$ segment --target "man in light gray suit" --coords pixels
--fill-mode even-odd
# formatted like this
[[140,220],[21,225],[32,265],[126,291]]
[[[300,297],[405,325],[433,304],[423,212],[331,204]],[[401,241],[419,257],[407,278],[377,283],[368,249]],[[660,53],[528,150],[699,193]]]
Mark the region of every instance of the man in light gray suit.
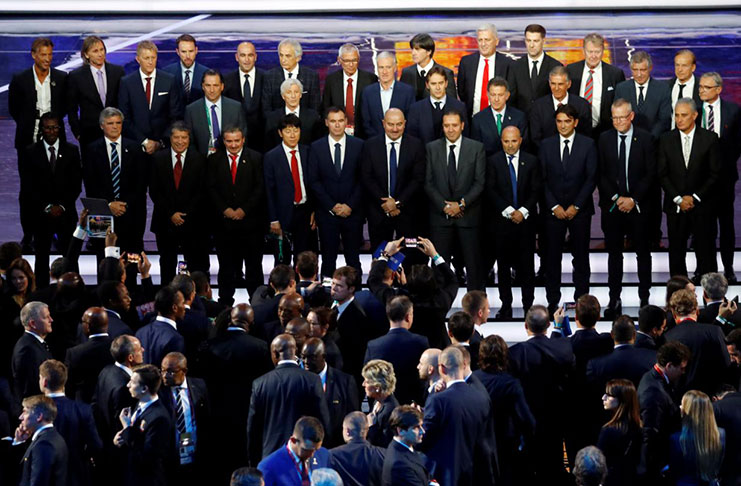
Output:
[[441,257],[432,259],[436,265],[444,258],[449,259],[456,244],[460,246],[460,251],[463,255],[467,274],[467,285],[469,290],[483,289],[484,283],[480,253],[478,229],[481,217],[481,197],[484,187],[486,158],[483,144],[462,135],[466,116],[458,110],[449,109],[444,112],[442,122],[444,137],[426,145],[427,161],[425,189],[430,202],[430,216],[431,238]]
[[226,127],[239,127],[245,135],[247,132],[246,120],[240,102],[221,96],[224,88],[223,78],[219,72],[209,69],[203,74],[202,87],[205,96],[193,102],[186,107],[185,121],[192,132],[192,145],[199,152],[205,156],[212,154],[223,145],[221,134]]

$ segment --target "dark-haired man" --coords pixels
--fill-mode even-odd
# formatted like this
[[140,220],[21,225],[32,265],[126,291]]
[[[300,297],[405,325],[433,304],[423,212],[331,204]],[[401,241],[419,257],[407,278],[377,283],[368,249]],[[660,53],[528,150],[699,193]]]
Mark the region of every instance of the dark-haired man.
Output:
[[185,353],[185,340],[177,331],[177,321],[182,319],[185,314],[184,297],[180,291],[169,287],[164,287],[155,295],[155,309],[158,315],[154,320],[137,331],[135,336],[140,340],[144,353],[144,359],[146,363],[159,365],[166,354],[175,351]]
[[[448,109],[454,109],[466,114],[466,106],[446,91],[450,81],[446,78],[446,68],[436,64],[427,72],[425,84],[428,95],[419,100],[410,107],[408,115],[408,130],[410,134],[418,138],[425,144],[442,137],[442,115]],[[464,130],[464,134],[468,135],[468,125]]]
[[435,40],[428,34],[422,33],[414,36],[409,43],[411,50],[413,65],[405,67],[402,71],[400,81],[409,85],[415,89],[415,96],[417,101],[421,100],[430,95],[428,83],[428,77],[433,68],[439,67],[444,78],[446,95],[453,99],[457,97],[453,71],[433,60],[435,49]]
[[317,418],[309,416],[302,416],[296,422],[287,444],[263,459],[258,465],[258,469],[264,474],[265,486],[305,486],[311,484],[310,477],[313,470],[329,466],[329,451],[321,446],[325,436],[324,428]]
[[547,95],[549,91],[548,77],[552,69],[561,64],[557,60],[545,53],[543,49],[547,30],[540,24],[531,24],[525,27],[524,37],[527,54],[511,64],[510,70],[511,88],[513,95],[512,104],[521,111],[529,113],[533,102],[537,99]]
[[494,77],[487,84],[487,107],[473,116],[471,128],[471,138],[483,143],[485,147],[487,158],[502,150],[501,135],[504,129],[509,126],[514,126],[518,128],[521,136],[524,141],[528,140],[529,135],[528,128],[528,122],[523,112],[506,104],[510,98],[510,89],[509,84],[504,78]]
[[427,457],[414,449],[422,442],[425,433],[422,414],[417,407],[409,405],[403,405],[396,408],[392,413],[389,425],[392,429],[394,436],[386,451],[382,474],[382,484],[388,486],[427,486],[431,479]]
[[197,62],[196,58],[198,51],[196,39],[191,34],[182,34],[176,38],[176,53],[179,58],[179,62],[175,62],[164,67],[163,71],[172,75],[175,79],[175,87],[179,91],[184,105],[188,105],[189,103],[202,97],[204,93],[201,88],[202,84],[202,80],[209,68]]

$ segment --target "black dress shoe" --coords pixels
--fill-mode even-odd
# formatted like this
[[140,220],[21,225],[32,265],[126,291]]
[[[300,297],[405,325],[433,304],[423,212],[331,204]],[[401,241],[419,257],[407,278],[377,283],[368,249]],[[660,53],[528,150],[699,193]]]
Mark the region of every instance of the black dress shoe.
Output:
[[738,284],[738,280],[735,274],[736,273],[731,272],[725,274],[726,279],[728,284],[730,285],[734,285]]
[[609,321],[613,321],[622,314],[622,303],[620,299],[615,302],[611,302],[604,310],[604,319]]
[[511,306],[504,306],[500,308],[495,317],[497,319],[512,319],[512,310]]
[[641,299],[640,302],[640,308],[642,308],[650,304],[648,299]]

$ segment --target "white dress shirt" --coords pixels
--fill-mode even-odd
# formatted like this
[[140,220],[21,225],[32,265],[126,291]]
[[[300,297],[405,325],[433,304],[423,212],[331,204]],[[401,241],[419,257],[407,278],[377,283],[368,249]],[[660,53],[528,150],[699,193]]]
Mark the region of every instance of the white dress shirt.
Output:
[[531,58],[528,54],[527,58],[528,60],[528,74],[529,78],[532,71],[533,64],[536,60],[537,62],[536,69],[539,76],[539,72],[540,73],[545,55],[545,51],[542,51],[538,58]]
[[346,137],[344,134],[340,140],[336,140],[330,136],[328,136],[328,142],[330,153],[332,159],[333,165],[335,162],[335,146],[338,142],[340,145],[341,155],[340,168],[344,167],[344,162],[346,143]]
[[302,204],[306,203],[307,199],[307,195],[301,161],[301,157],[298,145],[292,149],[285,145],[285,143],[280,143],[285,153],[288,164],[289,172],[291,172],[291,151],[295,151],[295,155],[298,162],[298,169],[302,198],[298,204]]
[[357,69],[352,76],[348,76],[343,70],[343,103],[347,98],[348,79],[352,79],[353,93],[353,107],[356,107],[356,103],[358,90],[358,73]]
[[456,171],[459,165],[460,153],[462,139],[461,135],[456,141],[452,142],[447,138],[445,138],[446,144],[445,160],[447,161],[450,151],[450,147],[454,145],[453,151],[455,156]]
[[218,120],[220,132],[224,128],[223,123],[224,121],[222,115],[222,98],[221,96],[214,102],[210,101],[205,97],[203,98],[205,103],[206,111],[206,115],[208,123],[210,135],[211,139],[215,139],[214,138],[213,122],[211,112],[212,106],[215,105],[216,107],[215,109]]
[[713,111],[714,125],[713,130],[720,138],[721,134],[721,122],[722,124],[721,115],[721,107],[720,96],[713,103],[703,102],[702,111],[702,127],[708,129],[708,122],[709,106],[713,106]]
[[99,69],[91,65],[90,66],[91,71],[95,85],[98,86],[98,74],[99,70],[102,74],[103,90],[107,96],[107,80],[105,66],[105,62],[102,67]]
[[[171,151],[171,160],[172,168],[174,169],[177,162],[177,154],[172,148]],[[182,152],[180,157],[181,159],[181,164],[183,171],[185,168],[185,161],[187,153],[187,149]]]
[[418,64],[416,65],[417,71],[420,76],[422,76],[422,71],[426,71],[425,72],[424,78],[428,74],[434,65],[434,60],[431,58],[429,62],[426,66],[422,67]]
[[116,143],[116,149],[119,159],[119,166],[121,166],[122,158],[122,139],[120,135],[116,140],[111,140],[106,137],[104,137],[109,163],[109,168],[111,168],[111,143]]
[[488,87],[488,81],[495,77],[495,66],[496,52],[490,56],[486,57],[479,55],[479,61],[477,69],[474,93],[473,102],[473,113],[474,115],[479,112],[482,93],[481,93],[484,82],[483,78],[485,65],[486,65],[485,60],[489,61],[488,79],[486,81]]
[[[51,69],[42,83],[37,74],[35,66],[31,68],[34,78],[34,82],[36,93],[36,110],[40,117],[40,115],[51,111]],[[35,123],[33,140],[36,140],[40,127],[40,120],[36,118]]]
[[381,85],[379,81],[381,103],[382,105],[382,111],[384,115],[390,107],[395,81],[393,81],[388,89],[384,89],[382,85]]
[[291,79],[298,79],[299,69],[299,64],[295,64],[297,65],[290,71],[286,70],[287,69],[282,69],[284,74],[284,80],[289,79],[289,78],[288,74],[291,73],[292,74]]
[[593,82],[592,97],[592,126],[595,127],[599,124],[600,120],[601,99],[603,82],[602,75],[602,62],[600,61],[596,67],[589,68],[585,61],[579,94],[582,98],[586,99],[585,93],[586,91],[586,84],[589,77],[589,73],[590,69],[593,70],[592,77]]
[[400,158],[400,148],[403,136],[400,137],[396,140],[392,140],[385,134],[386,153],[387,175],[387,186],[390,194],[390,163],[391,143],[394,142],[394,146],[396,151],[397,159],[397,173],[398,175],[398,170]]
[[139,73],[141,78],[142,86],[146,97],[146,84],[147,86],[146,78],[149,77],[151,78],[150,83],[150,93],[149,108],[151,109],[153,99],[157,95],[155,91],[155,86],[156,76],[157,70],[156,69],[149,75],[145,75],[139,68]]
[[552,102],[554,107],[554,111],[558,109],[559,105],[559,104],[564,105],[568,104],[569,98],[569,96],[568,91],[565,96],[561,101],[557,100],[552,94]]
[[256,68],[254,67],[248,72],[239,71],[240,75],[240,90],[244,98],[244,87],[245,77],[249,76],[247,79],[251,97],[253,97],[256,72]]
[[[520,151],[518,150],[514,155],[512,159],[512,164],[514,168],[515,174],[518,182],[519,180],[519,161]],[[509,206],[502,211],[502,216],[508,219],[511,219],[512,215],[515,211],[515,207]],[[524,219],[527,219],[529,215],[529,211],[524,206],[520,206],[518,209],[522,214]],[[508,166],[509,171],[510,160],[509,162],[509,154],[505,153],[505,160]]]
[[177,331],[177,325],[175,321],[163,316],[158,315],[155,320],[161,322],[165,323],[171,326]]

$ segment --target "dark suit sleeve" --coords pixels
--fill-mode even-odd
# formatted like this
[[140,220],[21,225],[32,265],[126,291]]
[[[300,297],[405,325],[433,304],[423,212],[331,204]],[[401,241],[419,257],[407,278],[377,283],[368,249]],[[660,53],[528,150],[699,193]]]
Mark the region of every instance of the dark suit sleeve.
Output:
[[[711,192],[716,190],[715,186],[718,180],[720,174],[721,160],[720,148],[717,136],[715,133],[708,133],[710,144],[707,157],[708,157],[708,170],[702,180],[702,184],[695,192],[701,201],[705,201],[709,197]],[[697,142],[697,136],[694,141]]]
[[574,201],[574,205],[580,208],[585,208],[592,196],[596,185],[598,164],[598,158],[595,144],[588,138],[589,145],[585,167],[586,172],[583,183]]
[[181,91],[177,86],[174,81],[170,88],[169,98],[168,102],[169,106],[169,120],[172,122],[183,119],[185,110],[184,103],[182,98]]
[[464,198],[467,206],[477,201],[481,195],[483,191],[485,183],[486,165],[486,159],[483,145],[479,144],[476,144],[474,155],[474,176],[473,183],[465,194]]
[[91,408],[86,406],[81,409],[82,428],[81,432],[89,454],[95,455],[101,451],[103,447],[103,444],[97,429],[92,413]]
[[[82,170],[80,152],[76,145],[68,145],[69,149],[68,154],[73,159],[67,161],[67,171],[64,183],[64,199],[61,201],[57,201],[58,204],[74,204],[81,192],[82,174]],[[65,211],[74,211],[74,207],[65,207]]]
[[551,208],[559,204],[554,195],[548,182],[548,154],[542,145],[539,151],[539,158],[541,169],[542,179],[544,183],[544,194],[546,205],[545,209],[547,214],[551,212]]
[[248,458],[253,467],[257,465],[262,460],[262,449],[264,421],[264,417],[265,413],[260,391],[257,386],[257,382],[253,383],[250,405],[247,423],[247,428]]
[[12,76],[8,91],[8,110],[12,118],[17,122],[19,121],[23,108],[22,103],[23,99],[22,90],[22,83],[17,74]]
[[[168,417],[164,415],[160,415],[144,425],[144,430],[137,426],[132,425],[126,428],[122,431],[122,438],[129,451],[132,462],[138,464],[142,469],[149,470],[153,469],[157,461],[169,454],[169,449],[171,429]],[[143,440],[139,438],[143,436]]]
[[499,216],[506,207],[510,204],[504,199],[498,189],[499,185],[499,176],[495,162],[494,157],[489,157],[487,160],[487,165],[486,190],[491,200],[493,200],[495,212]]
[[66,98],[67,96],[67,104],[68,122],[71,130],[75,138],[79,139],[81,131],[80,130],[80,124],[78,112],[79,108],[80,92],[78,79],[72,81],[68,78]]
[[446,91],[446,96],[447,96],[453,99],[458,99],[455,80],[454,75],[452,70],[446,68],[446,76],[448,84]]
[[670,137],[674,136],[673,132],[661,137],[659,144],[657,162],[657,173],[659,181],[664,191],[665,196],[668,200],[672,200],[676,197],[681,195],[674,185],[669,175],[669,165],[670,161],[667,152],[671,141]]
[[543,179],[540,165],[538,163],[537,159],[534,159],[530,167],[530,179],[531,185],[529,195],[525,202],[519,205],[523,206],[528,209],[529,213],[534,214],[537,210],[537,205],[542,193],[543,187]]
[[[458,69],[457,91],[458,97],[464,104],[468,102],[465,91],[466,89],[466,66],[464,66],[464,58],[462,58],[460,63]],[[472,112],[470,116],[473,116]],[[476,74],[474,71],[474,76]]]
[[[386,197],[389,193],[380,185],[378,178],[373,176],[373,163],[372,148],[366,141],[361,156],[361,183],[365,191],[369,206],[381,206],[381,198]],[[383,145],[377,145],[385,151],[385,144]],[[385,153],[383,159],[385,162]]]
[[118,106],[124,116],[124,132],[126,137],[132,139],[139,144],[143,143],[146,138],[142,132],[138,130],[136,125],[133,121],[133,103],[131,89],[131,83],[128,79],[120,83],[119,90],[119,95]]
[[34,358],[33,350],[28,346],[24,346],[17,349],[17,353],[14,353],[13,360],[13,377],[14,387],[18,396],[15,398],[19,401],[29,396],[33,389],[32,385],[38,382],[38,368],[33,366]]
[[308,183],[312,193],[318,202],[321,210],[327,211],[331,211],[335,204],[325,189],[323,184],[319,176],[319,168],[320,162],[319,158],[316,154],[316,150],[311,149],[309,158]]
[[445,308],[449,310],[458,293],[459,285],[457,279],[447,262],[436,264],[433,265],[434,272],[439,291],[438,296],[440,298],[435,300],[440,304]]
[[264,184],[266,194],[268,215],[269,222],[279,221],[277,210],[277,202],[276,200],[278,191],[275,170],[275,163],[271,160],[268,164],[267,160],[264,160],[263,168]]
[[641,143],[642,157],[643,162],[645,165],[645,176],[641,178],[632,191],[634,200],[640,203],[645,201],[648,196],[649,191],[655,186],[657,174],[656,153],[656,148],[654,143],[649,140],[648,143]]
[[425,180],[425,168],[426,164],[425,157],[425,153],[420,143],[417,146],[417,148],[414,152],[414,157],[411,159],[413,166],[411,173],[412,177],[408,180],[406,185],[398,192],[397,198],[403,204],[407,203],[420,193],[424,186]]
[[426,146],[426,157],[427,161],[425,183],[425,190],[434,208],[436,209],[433,210],[442,212],[443,207],[445,204],[445,199],[441,192],[438,189],[435,177],[433,164],[434,156],[434,148],[430,145],[435,145],[435,142],[432,142]]
[[541,142],[544,137],[542,127],[545,122],[543,119],[543,115],[540,104],[534,104],[533,108],[530,112],[529,129],[530,138],[536,147],[539,147]]
[[55,451],[51,443],[44,441],[38,441],[30,455],[31,465],[31,469],[30,482],[27,486],[46,486],[53,483],[51,476],[54,469],[53,466]]
[[252,159],[248,164],[252,173],[250,179],[253,184],[249,191],[248,196],[239,207],[247,214],[255,211],[259,208],[264,196],[264,190],[262,155],[256,152],[250,154]]
[[374,127],[372,116],[372,112],[369,100],[368,94],[364,90],[362,98],[361,110],[363,123],[366,135],[369,138],[374,136],[377,134]]

